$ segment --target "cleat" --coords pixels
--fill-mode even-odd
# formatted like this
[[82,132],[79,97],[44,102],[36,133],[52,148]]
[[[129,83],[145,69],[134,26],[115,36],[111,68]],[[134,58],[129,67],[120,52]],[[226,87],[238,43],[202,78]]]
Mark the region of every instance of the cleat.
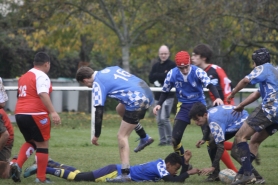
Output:
[[147,135],[147,138],[141,139],[140,138],[140,142],[139,145],[134,149],[134,153],[135,151],[136,153],[142,150],[147,146],[154,142],[154,141],[155,140]]
[[37,164],[34,164],[30,166],[31,167],[26,168],[24,172],[23,177],[26,178],[37,173]]
[[21,168],[19,167],[17,163],[13,163],[11,166],[11,170],[10,174],[11,172],[11,177],[14,182],[21,182],[20,177],[21,172]]
[[54,183],[48,178],[46,178],[45,181],[40,181],[37,177],[35,180],[35,183]]
[[243,175],[244,174],[241,174],[237,173],[236,176],[235,176],[233,181],[232,182],[232,183],[241,179]]
[[262,179],[256,179],[255,184],[264,184],[265,183],[265,179],[261,178]]
[[130,175],[120,175],[115,178],[106,178],[106,182],[117,183],[122,183],[131,182],[132,181],[130,177]]
[[209,182],[220,181],[219,176],[219,171],[215,171],[206,178],[208,179],[205,179],[205,182]]
[[249,184],[254,184],[256,182],[256,178],[255,178],[254,174],[250,174],[252,175],[242,175],[242,177],[237,180],[234,181],[230,184],[233,185],[239,185],[248,183]]

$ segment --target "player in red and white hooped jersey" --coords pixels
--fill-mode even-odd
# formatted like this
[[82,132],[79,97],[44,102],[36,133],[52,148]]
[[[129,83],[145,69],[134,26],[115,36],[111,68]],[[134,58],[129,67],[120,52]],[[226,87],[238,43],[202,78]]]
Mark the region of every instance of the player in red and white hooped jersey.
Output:
[[[200,44],[194,47],[191,59],[193,64],[201,68],[205,71],[206,71],[207,75],[210,79],[212,84],[217,88],[219,94],[225,105],[234,105],[234,101],[232,100],[231,102],[227,102],[227,98],[231,93],[232,88],[231,87],[231,81],[227,76],[225,72],[221,67],[214,64],[210,64],[210,60],[212,56],[213,52],[209,45],[204,44]],[[225,149],[221,159],[229,169],[231,169],[237,172],[237,170],[230,157],[230,156],[226,150],[231,150],[232,148],[232,142],[225,141],[224,144],[224,149]],[[207,180],[209,181],[213,181],[218,178],[218,174],[220,169],[219,169],[209,176]],[[210,99],[214,102],[215,98],[209,91]],[[197,148],[199,145],[203,143],[197,143]],[[208,150],[210,157],[211,155],[209,150]],[[204,134],[206,131],[203,130]],[[199,141],[199,142],[203,140],[204,138],[203,139]],[[212,137],[209,138],[212,139]],[[209,145],[208,148],[209,149]]]
[[50,69],[50,58],[45,52],[40,52],[35,55],[34,63],[34,67],[19,78],[18,85],[18,98],[15,110],[15,116],[17,124],[26,141],[21,147],[18,156],[17,161],[11,166],[12,173],[11,177],[16,182],[20,182],[20,175],[22,166],[27,159],[36,149],[36,160],[38,167],[36,182],[45,182],[49,180],[45,177],[45,172],[48,160],[48,140],[50,139],[51,119],[55,125],[60,123],[60,118],[53,106],[49,95],[50,95],[52,88],[50,80],[47,74]]

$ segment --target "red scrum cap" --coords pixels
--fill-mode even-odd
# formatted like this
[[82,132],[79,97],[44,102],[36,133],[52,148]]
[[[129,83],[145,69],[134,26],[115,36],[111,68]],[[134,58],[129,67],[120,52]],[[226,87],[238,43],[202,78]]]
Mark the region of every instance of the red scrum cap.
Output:
[[182,51],[178,52],[175,56],[175,61],[177,66],[180,67],[178,66],[183,66],[190,65],[190,54],[189,56],[188,52],[185,51]]

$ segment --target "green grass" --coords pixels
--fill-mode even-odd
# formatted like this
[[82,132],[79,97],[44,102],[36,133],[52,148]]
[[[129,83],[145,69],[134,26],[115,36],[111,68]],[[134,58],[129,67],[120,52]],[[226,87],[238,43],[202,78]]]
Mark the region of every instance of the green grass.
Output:
[[[57,127],[53,126],[51,134],[50,145],[49,150],[51,158],[61,163],[71,165],[76,167],[82,171],[91,171],[109,164],[120,163],[116,137],[120,122],[120,118],[116,115],[107,112],[104,117],[102,132],[99,142],[100,146],[95,146],[90,143],[90,114],[78,113],[61,113],[62,125]],[[155,118],[149,118],[146,114],[146,118],[141,122],[148,134],[152,136],[155,140],[155,142],[140,152],[134,154],[133,150],[137,145],[139,143],[134,141],[139,137],[133,132],[129,140],[130,146],[130,161],[131,165],[142,163],[159,158],[164,158],[173,151],[172,147],[168,146],[161,147],[157,146],[159,142],[158,130],[157,130]],[[278,136],[276,134],[265,141],[260,148],[261,165],[256,167],[266,180],[268,184],[277,184],[276,180],[278,146]],[[210,161],[205,146],[199,149],[195,148],[195,144],[201,137],[201,129],[193,124],[188,126],[183,137],[182,142],[185,148],[191,150],[193,154],[191,161],[194,167],[200,168],[210,167]],[[205,176],[194,175],[187,179],[185,182],[190,185],[199,185],[222,184],[221,182],[211,183],[204,183]],[[24,141],[23,137],[15,125],[15,141],[12,153],[15,155],[19,150],[20,146]],[[72,182],[49,175],[47,176],[58,185],[61,184],[80,184],[78,185],[93,184],[88,182]],[[21,184],[34,184],[35,176],[24,179],[23,176]],[[34,155],[23,165],[23,170],[34,162]],[[11,179],[6,180],[1,180],[1,184],[14,184]],[[146,185],[154,183],[149,182],[145,182]],[[221,169],[225,168],[221,162]],[[176,184],[174,183],[167,183],[167,185]],[[240,166],[235,162],[236,166]]]

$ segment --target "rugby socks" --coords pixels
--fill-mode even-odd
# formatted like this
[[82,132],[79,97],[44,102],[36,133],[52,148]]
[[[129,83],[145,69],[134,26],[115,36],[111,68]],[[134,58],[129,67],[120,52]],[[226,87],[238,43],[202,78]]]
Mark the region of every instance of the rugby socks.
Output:
[[42,182],[46,180],[46,176],[45,174],[47,166],[48,160],[48,148],[37,148],[36,155],[37,171],[37,178]]
[[226,165],[227,168],[231,169],[236,172],[238,172],[237,168],[235,166],[230,157],[230,155],[227,151],[225,148],[221,158],[222,162]]
[[21,147],[19,152],[18,157],[16,161],[16,162],[21,169],[23,165],[26,160],[34,153],[35,149],[35,145],[31,143],[27,142],[25,142]]
[[185,160],[184,162],[184,149],[181,143],[180,143],[175,147],[174,148],[175,154],[176,152],[179,156],[180,154],[180,156],[182,160],[182,164],[184,164]]
[[134,129],[139,136],[141,140],[142,139],[146,138],[146,134],[147,135],[143,127],[139,122],[136,127]]
[[224,144],[224,149],[229,150],[231,150],[233,145],[233,142],[225,141]]
[[58,163],[58,162],[51,160],[49,160],[47,166],[48,167],[54,168],[58,168],[68,170],[75,173],[79,173],[81,172],[74,167]]
[[262,179],[263,178],[253,166],[252,163],[256,158],[256,156],[252,153],[250,153],[250,159],[251,165],[252,173],[255,175],[256,179]]
[[250,154],[249,146],[248,146],[247,142],[242,142],[237,144],[238,150],[239,155],[241,160],[242,165],[242,169],[243,169],[245,175],[251,175],[251,169]]
[[60,177],[64,179],[70,180],[74,180],[77,174],[78,173],[75,173],[71,171],[63,169],[59,169],[47,167],[46,170],[46,174],[50,174],[55,176]]

